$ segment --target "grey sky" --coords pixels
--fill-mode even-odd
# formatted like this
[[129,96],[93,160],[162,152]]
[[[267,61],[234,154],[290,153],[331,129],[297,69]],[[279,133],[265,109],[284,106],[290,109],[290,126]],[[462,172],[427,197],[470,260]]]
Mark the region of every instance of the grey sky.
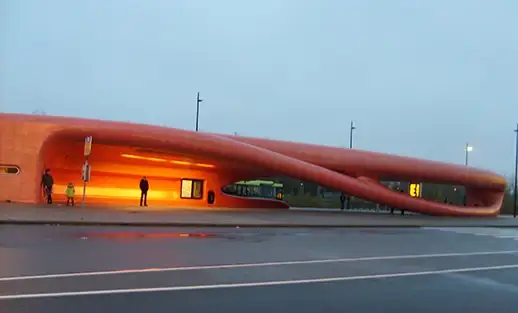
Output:
[[194,129],[196,92],[201,91],[203,99],[200,123],[201,130],[342,146],[348,146],[348,129],[351,118],[356,122],[355,144],[357,148],[457,163],[464,163],[464,145],[467,140],[475,147],[470,157],[471,165],[509,174],[513,171],[514,149],[514,129],[518,119],[518,0],[406,0],[357,0],[253,0],[96,0],[82,1],[60,0],[0,0],[0,88],[0,111],[29,113],[41,108],[50,114],[132,121]]

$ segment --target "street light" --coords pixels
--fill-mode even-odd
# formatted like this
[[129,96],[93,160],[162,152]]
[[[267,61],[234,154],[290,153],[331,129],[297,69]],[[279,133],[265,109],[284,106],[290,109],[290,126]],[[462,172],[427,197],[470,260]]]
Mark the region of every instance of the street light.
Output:
[[465,165],[468,166],[468,158],[469,152],[473,151],[473,147],[468,144],[470,143],[466,143],[465,148]]
[[516,132],[516,146],[515,159],[516,157],[515,164],[514,185],[514,205],[513,216],[515,219],[517,214],[518,196],[518,124],[517,122],[517,127],[514,131]]
[[196,132],[198,132],[199,126],[199,107],[200,103],[204,100],[202,99],[200,99],[200,92],[198,92],[197,95],[197,103],[196,120]]
[[353,147],[353,132],[356,128],[353,121],[351,121],[350,126],[350,143],[349,148],[352,149]]
[[[353,121],[351,121],[350,124],[350,134],[349,148],[352,149],[353,147],[353,133],[356,128]],[[350,195],[347,195],[347,210],[350,210]],[[342,197],[344,195],[343,191],[342,193]]]
[[[465,166],[468,166],[468,156],[471,151],[473,151],[473,147],[468,144],[470,143],[466,143],[465,148]],[[465,206],[466,204],[467,206],[467,199],[466,190],[464,196],[463,201]]]

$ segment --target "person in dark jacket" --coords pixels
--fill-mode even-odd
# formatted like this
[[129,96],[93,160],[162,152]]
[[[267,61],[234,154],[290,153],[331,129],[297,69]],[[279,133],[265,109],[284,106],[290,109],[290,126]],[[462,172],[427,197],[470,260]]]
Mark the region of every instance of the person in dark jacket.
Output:
[[340,196],[341,208],[341,210],[344,210],[345,206],[345,202],[346,198],[345,194],[342,192]]
[[45,169],[44,173],[42,176],[41,184],[43,188],[44,195],[47,201],[47,204],[52,204],[52,191],[54,182],[50,169]]
[[141,193],[140,202],[140,206],[147,206],[147,195],[149,188],[149,184],[147,179],[144,175],[140,181],[139,188],[140,186]]

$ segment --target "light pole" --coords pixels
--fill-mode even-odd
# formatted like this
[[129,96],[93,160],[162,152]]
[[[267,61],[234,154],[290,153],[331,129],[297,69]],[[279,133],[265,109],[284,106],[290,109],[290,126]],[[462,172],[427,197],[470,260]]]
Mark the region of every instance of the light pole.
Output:
[[516,141],[515,164],[514,183],[514,205],[513,216],[515,219],[517,214],[518,196],[518,124],[517,122],[517,127],[514,131],[516,132]]
[[353,132],[356,128],[353,121],[351,121],[350,126],[350,141],[349,148],[352,149],[353,147]]
[[197,95],[197,101],[196,99],[197,104],[196,119],[196,132],[198,132],[199,128],[199,106],[203,99],[200,99],[200,92],[198,92]]
[[[351,121],[350,125],[349,148],[352,149],[353,147],[353,133],[356,128],[353,121]],[[346,205],[347,210],[350,210],[350,195],[347,195],[347,207]],[[343,196],[343,191],[342,194]]]
[[469,151],[470,153],[473,149],[473,147],[468,144],[470,143],[466,143],[465,148],[465,165],[468,166],[468,159]]
[[[468,144],[470,143],[466,143],[465,148],[465,166],[468,166],[468,158],[469,154],[473,149],[473,147]],[[465,206],[466,204],[467,206],[467,196],[465,192],[463,200]]]

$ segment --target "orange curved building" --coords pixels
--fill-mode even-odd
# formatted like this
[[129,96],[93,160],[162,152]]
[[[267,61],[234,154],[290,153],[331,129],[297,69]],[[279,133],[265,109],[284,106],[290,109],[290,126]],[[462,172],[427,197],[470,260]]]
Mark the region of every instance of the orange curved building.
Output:
[[[463,166],[358,150],[289,142],[198,132],[147,125],[99,120],[16,114],[0,114],[0,167],[20,170],[0,173],[0,201],[37,203],[42,201],[40,182],[43,168],[51,168],[55,182],[55,195],[59,197],[68,182],[75,183],[78,199],[82,193],[81,171],[84,160],[84,137],[93,136],[92,153],[89,158],[92,169],[92,177],[86,189],[88,202],[135,202],[139,197],[138,183],[142,176],[147,176],[150,182],[149,200],[153,203],[162,203],[185,207],[196,206],[276,208],[288,208],[287,204],[277,200],[243,198],[225,194],[221,188],[234,182],[262,177],[282,175],[316,183],[367,200],[425,214],[455,216],[493,216],[498,214],[503,200],[506,181],[502,176],[486,171]],[[407,194],[394,192],[380,183],[380,178],[397,181],[428,182],[466,186],[467,202],[466,206],[458,206],[411,197]],[[214,203],[208,203],[207,194],[214,191]]]

